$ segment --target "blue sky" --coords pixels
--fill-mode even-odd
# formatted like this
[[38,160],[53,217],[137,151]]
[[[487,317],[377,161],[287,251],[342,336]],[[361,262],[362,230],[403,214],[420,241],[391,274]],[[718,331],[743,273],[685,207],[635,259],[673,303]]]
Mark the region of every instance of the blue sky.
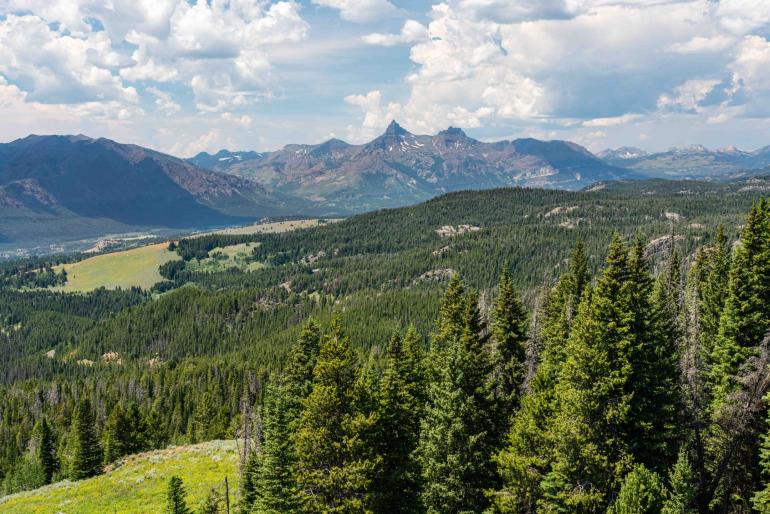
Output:
[[221,148],[271,150],[293,142],[316,143],[333,136],[359,143],[379,134],[392,118],[416,133],[433,133],[452,124],[483,140],[523,137],[573,140],[594,150],[625,145],[654,150],[696,143],[714,148],[732,145],[751,150],[770,143],[770,2],[763,0],[462,0],[426,1],[384,0],[0,0],[0,140],[7,141],[33,133],[83,133],[144,145],[182,156]]

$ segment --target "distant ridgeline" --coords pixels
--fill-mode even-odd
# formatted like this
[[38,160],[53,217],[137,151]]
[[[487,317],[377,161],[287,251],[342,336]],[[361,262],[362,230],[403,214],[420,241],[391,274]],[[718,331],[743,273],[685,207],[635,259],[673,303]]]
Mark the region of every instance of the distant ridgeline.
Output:
[[[509,189],[453,193],[413,207],[370,213],[321,227],[277,234],[211,236],[175,241],[171,247],[182,257],[151,292],[134,289],[68,295],[5,280],[0,291],[0,476],[5,494],[36,487],[56,479],[90,477],[127,454],[174,444],[238,437],[242,461],[241,487],[233,501],[242,512],[483,512],[725,512],[770,509],[763,454],[769,451],[763,400],[770,349],[764,337],[770,326],[770,206],[757,200],[770,183],[756,179],[724,185],[685,182],[609,183],[585,192]],[[249,260],[263,268],[197,272],[188,267],[217,249],[254,242]],[[168,498],[184,502],[183,485],[174,481]],[[41,274],[54,263],[40,261]]]

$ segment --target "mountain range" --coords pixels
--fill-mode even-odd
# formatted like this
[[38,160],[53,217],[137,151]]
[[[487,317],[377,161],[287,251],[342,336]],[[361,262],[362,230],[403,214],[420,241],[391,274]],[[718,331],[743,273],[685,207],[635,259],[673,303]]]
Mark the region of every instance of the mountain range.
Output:
[[413,135],[393,120],[383,134],[366,143],[355,145],[335,138],[316,145],[290,144],[275,152],[238,152],[223,150],[213,154],[203,152],[190,159],[182,159],[138,146],[82,136],[29,136],[0,146],[0,247],[13,248],[35,243],[69,241],[151,229],[183,230],[247,223],[263,217],[343,215],[416,203],[451,191],[517,186],[578,190],[598,182],[656,177],[720,180],[760,174],[770,165],[770,146],[750,153],[733,148],[712,151],[698,145],[651,154],[630,146],[595,154],[570,141],[544,141],[528,138],[484,143],[451,126],[435,135]]
[[649,153],[636,147],[623,147],[600,152],[596,155],[609,164],[636,171],[648,177],[686,179],[726,180],[754,174],[759,170],[765,172],[770,163],[770,145],[754,151],[746,151],[730,146],[721,149],[711,150],[701,145],[691,145],[686,147],[673,148],[663,152]]
[[520,139],[487,143],[468,137],[461,129],[452,127],[433,135],[414,135],[393,120],[382,135],[365,144],[354,145],[338,139],[332,139],[317,145],[288,145],[279,151],[262,153],[221,151],[215,154],[201,153],[190,159],[191,163],[205,168],[254,180],[267,189],[322,204],[341,213],[351,213],[418,202],[451,191],[515,186],[578,189],[601,180],[641,178],[640,174],[604,162],[579,145],[566,141],[541,141],[534,139]]

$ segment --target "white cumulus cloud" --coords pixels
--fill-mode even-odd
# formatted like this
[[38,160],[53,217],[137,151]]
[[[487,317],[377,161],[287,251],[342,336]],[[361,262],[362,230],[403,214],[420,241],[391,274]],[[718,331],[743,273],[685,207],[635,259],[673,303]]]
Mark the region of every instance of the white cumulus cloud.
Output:
[[411,19],[406,21],[402,27],[400,32],[396,34],[388,33],[373,33],[363,36],[363,40],[368,44],[384,46],[393,46],[403,44],[414,43],[428,38],[428,31],[426,27],[417,21]]
[[312,0],[313,4],[338,10],[342,18],[346,20],[358,23],[370,22],[379,18],[379,17],[392,15],[396,10],[395,6],[387,0]]

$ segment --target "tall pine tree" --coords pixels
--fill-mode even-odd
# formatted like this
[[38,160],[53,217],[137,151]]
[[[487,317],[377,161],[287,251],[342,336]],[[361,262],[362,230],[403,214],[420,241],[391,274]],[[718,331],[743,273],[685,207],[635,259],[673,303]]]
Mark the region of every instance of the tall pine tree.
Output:
[[358,359],[351,349],[347,338],[344,334],[339,316],[335,315],[332,321],[331,331],[321,346],[315,367],[312,391],[304,403],[295,439],[298,458],[298,478],[301,500],[305,512],[363,512],[369,508],[371,480],[378,461],[361,434],[370,431],[376,420],[376,414],[358,411],[359,402],[356,394]]
[[44,417],[37,425],[36,429],[37,439],[37,458],[39,463],[43,470],[46,484],[51,483],[54,475],[59,470],[59,463],[56,451],[55,437],[47,421]]
[[716,413],[731,391],[738,387],[736,380],[737,372],[746,361],[753,354],[770,327],[770,205],[763,199],[752,207],[742,232],[740,244],[735,251],[731,267],[724,310],[720,319],[719,332],[712,351],[709,381],[713,397],[712,412]]
[[497,424],[503,433],[508,424],[509,417],[518,407],[520,391],[526,372],[525,362],[528,336],[528,320],[526,312],[513,286],[507,263],[500,274],[499,291],[492,310],[491,345],[492,367],[491,382],[490,386],[497,401]]
[[490,490],[489,494],[499,512],[536,513],[538,503],[542,498],[541,482],[550,469],[553,458],[554,443],[552,426],[557,408],[555,389],[560,369],[565,358],[565,344],[582,297],[588,286],[587,262],[582,243],[578,241],[571,255],[568,272],[560,278],[556,286],[545,292],[537,312],[539,332],[535,336],[542,346],[539,355],[536,371],[529,384],[528,390],[521,401],[521,408],[513,417],[505,448],[494,457],[504,484],[499,490]]
[[254,477],[256,491],[253,506],[254,511],[267,514],[272,513],[295,512],[299,509],[298,487],[296,481],[296,458],[292,435],[291,409],[287,385],[283,377],[277,377],[268,385],[264,408],[264,440],[259,458],[259,471]]
[[428,405],[420,436],[419,451],[423,482],[422,502],[429,512],[478,512],[484,510],[488,503],[484,493],[485,489],[496,483],[497,477],[490,458],[495,450],[493,399],[489,386],[490,363],[481,336],[477,299],[473,294],[457,295],[463,289],[459,280],[452,280],[442,306],[441,313],[430,356],[433,366],[428,393]]
[[108,464],[130,453],[133,446],[132,441],[133,435],[130,424],[125,412],[120,404],[116,404],[107,420],[104,429],[103,442],[104,440],[104,463]]
[[632,394],[628,387],[632,372],[632,364],[629,358],[634,342],[631,326],[634,321],[632,310],[631,270],[627,251],[619,237],[615,237],[608,250],[606,266],[590,300],[582,303],[567,343],[566,356],[556,388],[558,408],[552,428],[555,436],[555,458],[550,473],[543,479],[544,507],[548,510],[562,512],[598,512],[606,508],[612,493],[619,489],[622,479],[631,468],[632,458],[628,445],[627,430],[631,408]]
[[78,405],[74,413],[71,431],[70,449],[71,453],[70,471],[69,476],[74,480],[78,480],[91,477],[101,472],[102,460],[102,452],[97,435],[94,416],[91,405],[87,398],[83,398]]
[[419,512],[420,472],[414,455],[418,442],[425,401],[425,378],[419,336],[414,328],[410,328],[403,339],[396,334],[389,342],[386,352],[387,358],[379,389],[378,452],[382,458],[375,486],[376,491],[375,504],[377,512],[402,513]]

